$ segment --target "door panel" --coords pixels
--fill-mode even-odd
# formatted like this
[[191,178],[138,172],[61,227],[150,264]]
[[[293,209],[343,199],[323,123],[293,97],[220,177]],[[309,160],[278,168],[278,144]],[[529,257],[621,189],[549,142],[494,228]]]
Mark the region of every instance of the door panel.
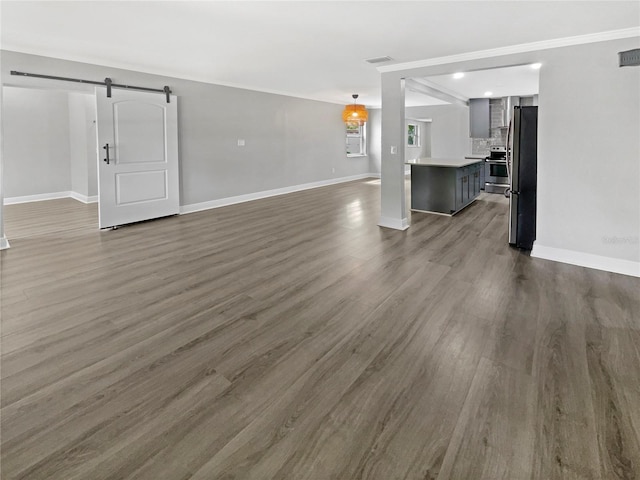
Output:
[[116,175],[116,205],[122,205],[155,200],[161,200],[166,199],[168,195],[166,171],[160,170],[158,171],[123,173]]
[[98,141],[99,217],[99,227],[105,228],[179,213],[178,145],[177,134],[177,98],[171,95],[171,103],[166,103],[166,96],[150,93],[113,89],[111,98],[107,98],[105,88],[97,87],[96,92]]
[[114,134],[116,150],[116,157],[120,163],[166,162],[165,151],[164,126],[166,122],[163,108],[155,105],[139,102],[122,102],[114,104]]

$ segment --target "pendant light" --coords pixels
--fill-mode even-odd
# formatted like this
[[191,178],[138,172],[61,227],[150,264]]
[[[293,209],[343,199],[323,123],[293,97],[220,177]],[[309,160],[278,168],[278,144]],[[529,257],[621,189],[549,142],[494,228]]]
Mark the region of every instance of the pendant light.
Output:
[[357,94],[353,94],[352,97],[354,101],[353,105],[347,105],[343,111],[342,116],[343,121],[347,124],[353,123],[357,123],[360,125],[364,124],[368,119],[368,113],[364,105],[358,105],[356,101],[359,95]]

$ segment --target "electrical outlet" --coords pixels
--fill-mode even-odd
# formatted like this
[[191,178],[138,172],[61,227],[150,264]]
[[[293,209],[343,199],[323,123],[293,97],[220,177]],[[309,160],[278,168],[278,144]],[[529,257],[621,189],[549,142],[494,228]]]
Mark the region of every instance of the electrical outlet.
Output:
[[335,168],[332,168],[332,173],[335,173]]
[[245,139],[238,139],[237,141],[237,145],[240,147],[244,147],[245,145]]

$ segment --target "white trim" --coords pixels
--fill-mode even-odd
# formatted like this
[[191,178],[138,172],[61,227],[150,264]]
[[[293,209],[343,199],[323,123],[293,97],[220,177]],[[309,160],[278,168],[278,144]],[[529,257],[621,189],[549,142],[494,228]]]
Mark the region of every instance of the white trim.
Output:
[[205,202],[180,206],[180,214],[185,214],[237,204],[241,203],[289,193],[341,183],[373,177],[376,175],[368,173],[325,180],[270,190],[223,198]]
[[388,217],[381,216],[379,221],[378,226],[386,228],[389,228],[397,230],[405,230],[409,228],[410,224],[408,218],[399,219]]
[[446,95],[455,101],[461,102],[467,107],[469,98],[459,93],[442,86],[434,83],[424,78],[414,78],[406,80],[411,80],[414,85],[416,84],[421,87],[425,87],[431,90],[435,90]]
[[70,191],[63,191],[61,192],[57,192],[41,194],[23,196],[11,197],[4,198],[4,205],[9,205],[23,203],[42,201],[64,198],[70,197]]
[[431,214],[439,215],[448,217],[452,217],[468,207],[474,203],[475,203],[478,198],[479,197],[477,197],[458,210],[451,214],[449,214],[441,212],[425,210],[411,208],[410,210],[413,212],[417,212]]
[[44,201],[65,198],[71,198],[86,204],[98,202],[98,196],[88,196],[72,191],[63,191],[61,192],[57,192],[42,194],[12,197],[8,197],[4,199],[4,205],[8,205],[33,202]]
[[10,248],[10,245],[6,236],[2,236],[4,237],[0,237],[0,250],[2,250]]
[[400,71],[446,64],[494,57],[506,55],[530,52],[548,49],[564,47],[640,36],[640,27],[631,27],[631,28],[616,30],[535,42],[491,49],[471,52],[410,62],[401,63],[377,67],[377,70],[382,73]]
[[637,262],[591,254],[575,251],[540,245],[535,242],[530,256],[532,257],[564,263],[631,276],[640,277],[640,262]]
[[459,105],[467,107],[469,106],[469,99],[455,94],[450,90],[422,79],[414,79],[408,78],[405,82],[405,89],[411,91],[423,94],[441,100],[445,102]]
[[[228,82],[202,74],[187,74],[183,71],[165,67],[154,68],[138,64],[133,67],[130,63],[113,60],[108,61],[102,58],[97,64],[95,57],[84,55],[75,55],[63,54],[59,51],[55,51],[39,46],[35,48],[18,45],[3,41],[2,50],[11,51],[24,54],[42,56],[73,62],[87,63],[104,67],[128,70],[149,74],[225,87],[296,98],[344,106],[344,101],[327,98],[320,95],[304,95],[277,89],[265,88],[245,83]],[[72,91],[88,91],[86,83],[79,86],[66,88]],[[24,87],[21,83],[12,79],[2,85]]]
[[69,197],[86,204],[95,203],[99,202],[98,201],[98,196],[96,195],[92,196],[88,196],[83,194],[77,193],[79,192],[70,191],[69,193]]
[[441,212],[440,212],[425,210],[410,208],[411,212],[416,212],[430,214],[442,216],[451,218],[454,215]]

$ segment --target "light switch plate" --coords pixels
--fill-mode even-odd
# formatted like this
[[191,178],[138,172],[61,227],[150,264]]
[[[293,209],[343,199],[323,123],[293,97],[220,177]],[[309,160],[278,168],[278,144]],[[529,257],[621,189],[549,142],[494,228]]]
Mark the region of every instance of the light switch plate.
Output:
[[390,153],[393,154],[397,154],[397,146],[391,146],[390,149]]
[[237,141],[237,145],[240,147],[244,147],[245,145],[245,139],[238,139]]

